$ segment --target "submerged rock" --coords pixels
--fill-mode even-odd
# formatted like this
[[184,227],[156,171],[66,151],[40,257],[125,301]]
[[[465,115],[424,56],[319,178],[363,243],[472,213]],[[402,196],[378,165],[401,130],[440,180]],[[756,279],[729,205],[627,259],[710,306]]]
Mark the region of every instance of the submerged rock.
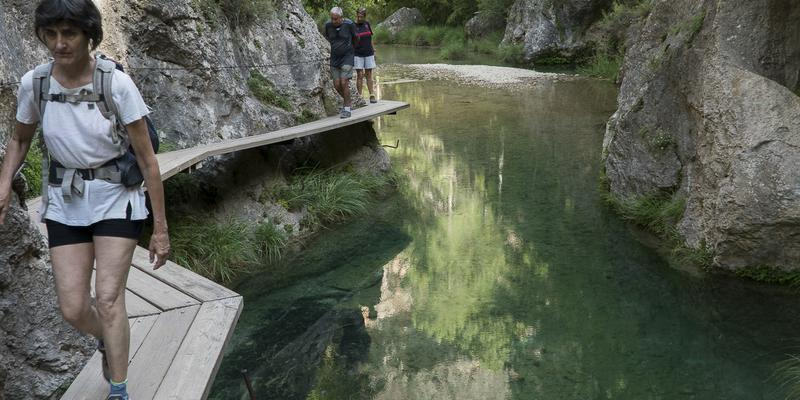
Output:
[[578,56],[587,49],[586,33],[591,24],[599,20],[604,10],[612,5],[613,0],[516,0],[509,10],[505,33],[502,45],[521,45],[523,50],[524,60],[535,61],[544,57],[552,57],[573,58]]
[[798,78],[800,61],[800,4],[787,0],[771,0],[759,3],[679,0],[674,2],[656,1],[649,17],[626,53],[618,109],[609,122],[604,143],[605,165],[612,195],[622,200],[660,193],[685,198],[686,207],[678,227],[688,246],[714,253],[713,265],[730,270],[744,270],[766,266],[783,270],[800,270],[800,104]]
[[385,29],[391,36],[395,36],[400,32],[409,28],[423,23],[424,22],[422,14],[420,10],[415,8],[402,7],[395,12],[380,23],[376,25],[376,29]]

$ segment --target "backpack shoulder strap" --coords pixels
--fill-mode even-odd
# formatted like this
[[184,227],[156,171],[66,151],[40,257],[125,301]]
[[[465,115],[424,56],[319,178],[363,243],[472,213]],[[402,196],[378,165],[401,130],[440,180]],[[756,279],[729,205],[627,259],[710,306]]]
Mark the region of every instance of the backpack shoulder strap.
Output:
[[52,71],[53,61],[39,65],[34,70],[33,76],[32,78],[34,99],[39,114],[40,122],[43,118],[48,101],[49,97],[50,79]]
[[110,120],[112,116],[118,116],[118,110],[113,100],[112,83],[113,73],[116,68],[116,64],[112,61],[101,57],[95,57],[96,64],[93,76],[93,88],[95,92],[101,94],[101,98],[98,105],[103,116]]
[[113,99],[112,83],[114,71],[117,68],[115,62],[100,55],[94,58],[96,63],[93,75],[93,91],[100,94],[100,99],[97,103],[99,110],[103,116],[112,122],[110,133],[113,143],[120,145],[120,155],[124,155],[127,151],[128,144],[127,139],[123,134],[125,128],[119,115],[119,111]]

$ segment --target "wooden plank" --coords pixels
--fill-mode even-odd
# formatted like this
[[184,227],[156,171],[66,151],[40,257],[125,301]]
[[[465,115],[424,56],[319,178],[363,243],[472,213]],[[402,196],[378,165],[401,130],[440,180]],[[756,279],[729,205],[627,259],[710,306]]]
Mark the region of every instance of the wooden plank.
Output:
[[[125,295],[126,309],[128,318],[159,314],[162,311],[156,307],[129,290],[126,289]],[[96,271],[93,269],[90,281],[90,294],[94,299],[96,296],[96,292],[95,288],[96,282]]]
[[128,379],[132,383],[129,387],[129,393],[133,399],[152,399],[161,383],[182,343],[201,306],[197,305],[164,312],[160,314],[145,340],[132,360],[129,368]]
[[[105,399],[108,394],[109,387],[107,382],[102,378],[102,357],[100,353],[96,351],[62,397],[61,400],[71,400],[76,399],[86,400]],[[133,358],[141,346],[152,327],[157,319],[157,315],[134,318],[130,318],[130,341],[129,360]]]
[[154,271],[149,261],[149,250],[137,246],[134,252],[133,261],[133,266],[145,273],[175,288],[200,301],[208,301],[239,296],[237,293],[206,278],[174,263],[170,261],[160,268]]
[[242,309],[243,303],[242,296],[220,300],[207,302],[202,305],[184,340],[163,380],[162,384],[155,395],[154,399],[206,399],[221,362],[223,351],[231,336]]
[[161,310],[129,290],[126,290],[126,302],[127,314],[129,318],[160,314]]
[[199,304],[197,300],[136,268],[131,268],[127,284],[128,289],[148,302],[154,305],[161,310],[167,310]]

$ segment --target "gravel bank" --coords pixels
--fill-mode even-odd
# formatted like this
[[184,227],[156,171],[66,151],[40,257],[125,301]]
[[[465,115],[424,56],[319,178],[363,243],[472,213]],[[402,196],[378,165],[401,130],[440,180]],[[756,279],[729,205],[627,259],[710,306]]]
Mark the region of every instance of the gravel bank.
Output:
[[574,75],[539,72],[525,69],[495,66],[477,65],[427,64],[410,64],[405,66],[411,68],[415,75],[423,79],[454,79],[467,84],[494,87],[523,87],[533,85],[545,81],[551,82],[556,81],[579,79]]

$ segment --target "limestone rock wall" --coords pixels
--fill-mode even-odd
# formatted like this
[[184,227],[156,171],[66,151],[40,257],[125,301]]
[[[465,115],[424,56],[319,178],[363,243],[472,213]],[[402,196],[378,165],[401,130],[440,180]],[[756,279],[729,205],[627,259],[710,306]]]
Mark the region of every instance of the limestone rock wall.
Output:
[[614,0],[516,0],[509,10],[506,28],[502,45],[522,45],[525,60],[534,61],[538,58],[554,55],[570,58],[578,56],[587,49],[588,44],[585,35],[591,24],[599,20],[604,10],[608,9],[612,4]]
[[[304,109],[317,116],[325,116],[326,101],[329,108],[335,109],[338,98],[333,94],[328,65],[329,47],[299,0],[263,2],[259,14],[246,22],[236,21],[212,0],[170,0],[162,1],[101,2],[106,25],[113,26],[100,50],[124,63],[149,104],[154,107],[153,118],[161,131],[162,138],[182,148],[225,138],[240,137],[294,125]],[[248,87],[248,79],[254,71],[265,77],[276,96],[285,99],[289,105],[286,109],[259,101]]]
[[622,199],[657,193],[676,193],[686,199],[686,209],[678,228],[690,247],[703,248],[715,254],[714,265],[730,270],[767,266],[786,270],[800,268],[800,101],[797,95],[800,66],[800,3],[789,0],[767,0],[762,2],[672,1],[657,0],[642,29],[633,40],[625,57],[618,109],[609,122],[604,143],[605,165],[612,195]]

